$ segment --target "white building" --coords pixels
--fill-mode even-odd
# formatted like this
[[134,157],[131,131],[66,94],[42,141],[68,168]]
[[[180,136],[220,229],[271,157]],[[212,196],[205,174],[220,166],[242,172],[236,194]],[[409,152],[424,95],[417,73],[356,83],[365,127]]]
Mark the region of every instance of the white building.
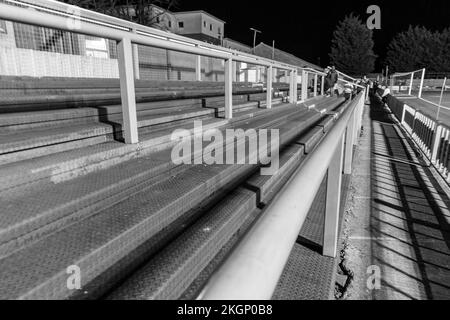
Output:
[[177,20],[178,34],[196,39],[202,41],[218,45],[221,45],[224,34],[224,30],[225,22],[204,11],[200,10],[198,11],[192,11],[172,13]]

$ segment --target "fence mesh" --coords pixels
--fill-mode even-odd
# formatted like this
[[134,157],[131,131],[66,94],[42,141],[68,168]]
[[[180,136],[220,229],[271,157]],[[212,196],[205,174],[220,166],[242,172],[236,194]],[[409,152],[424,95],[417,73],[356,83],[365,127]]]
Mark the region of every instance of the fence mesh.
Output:
[[60,30],[1,20],[0,29],[0,76],[56,77],[97,78],[118,78],[117,50],[115,41]]

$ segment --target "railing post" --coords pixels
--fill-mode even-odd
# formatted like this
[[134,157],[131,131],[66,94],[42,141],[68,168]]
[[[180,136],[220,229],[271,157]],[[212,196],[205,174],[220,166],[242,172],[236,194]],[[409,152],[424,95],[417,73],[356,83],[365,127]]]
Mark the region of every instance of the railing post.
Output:
[[293,103],[297,103],[298,99],[298,71],[296,70],[294,70],[293,75]]
[[406,107],[404,103],[403,106],[402,115],[401,117],[400,122],[403,126],[405,119],[406,111]]
[[302,70],[302,76],[301,93],[301,99],[302,101],[306,101],[308,97],[308,74],[306,70]]
[[437,153],[439,149],[439,145],[441,140],[442,132],[442,126],[437,123],[436,122],[436,126],[437,126],[434,134],[432,147],[431,154],[431,161],[434,165],[436,163],[437,157]]
[[229,58],[225,60],[225,70],[224,74],[225,88],[225,119],[231,119],[232,117],[232,107],[233,103],[232,88],[232,75],[233,67],[232,69],[233,59]]
[[266,108],[269,109],[271,108],[272,104],[272,91],[273,73],[273,68],[274,67],[271,66],[267,67],[267,77],[266,82],[267,80],[266,88],[267,92],[266,93]]
[[316,97],[317,95],[318,78],[318,76],[316,73],[314,76],[314,83],[313,96]]
[[201,66],[201,57],[202,56],[198,55],[196,57],[196,65],[195,69],[196,73],[196,81],[202,81]]
[[344,173],[346,174],[350,174],[352,173],[352,169],[353,151],[355,143],[355,136],[357,133],[356,126],[357,120],[356,118],[359,113],[359,107],[357,107],[351,116],[348,124],[345,136],[345,149],[344,160],[345,158],[344,165]]
[[[289,93],[289,97],[290,103],[294,103],[297,101],[293,101],[296,99],[295,98],[294,90],[296,86],[296,76],[294,70],[291,70],[289,73],[290,84]],[[294,84],[295,82],[295,86]]]
[[133,56],[131,40],[128,38],[124,38],[117,44],[118,52],[118,61],[120,81],[121,98],[123,118],[123,129],[125,142],[128,144],[133,144],[138,142],[138,134],[136,108],[135,89],[133,70],[134,70],[133,63]]
[[325,77],[326,76],[322,75],[321,84],[321,95],[324,95],[325,91],[324,92],[325,82]]
[[326,208],[323,239],[323,256],[336,257],[337,253],[338,232],[340,204],[341,193],[343,152],[343,136],[337,145],[328,170],[326,200]]
[[354,145],[357,145],[358,143],[358,137],[360,136],[362,127],[362,120],[364,112],[365,100],[364,96],[361,96],[361,99],[358,104],[357,108],[358,112],[356,116],[356,134],[354,138]]

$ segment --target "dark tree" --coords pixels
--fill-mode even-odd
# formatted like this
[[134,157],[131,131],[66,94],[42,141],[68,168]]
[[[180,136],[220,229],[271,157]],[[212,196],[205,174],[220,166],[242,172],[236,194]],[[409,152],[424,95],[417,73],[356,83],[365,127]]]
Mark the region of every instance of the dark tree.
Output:
[[351,14],[343,19],[345,20],[340,21],[335,31],[334,30],[330,58],[331,63],[335,65],[338,70],[352,75],[359,76],[372,72],[374,69],[376,57],[373,50],[374,45],[373,36],[373,32],[361,21],[359,17]]
[[450,28],[446,29],[441,32],[433,32],[423,27],[418,26],[414,27],[410,26],[408,30],[397,34],[388,46],[388,49],[386,61],[390,66],[392,70],[398,72],[411,71],[427,67],[427,71],[436,72],[450,72]]
[[147,26],[154,26],[158,25],[158,17],[162,15],[165,11],[155,14],[155,12],[151,10],[152,5],[155,5],[166,10],[170,10],[177,6],[179,0],[61,0],[64,2],[78,6],[87,9],[113,16]]

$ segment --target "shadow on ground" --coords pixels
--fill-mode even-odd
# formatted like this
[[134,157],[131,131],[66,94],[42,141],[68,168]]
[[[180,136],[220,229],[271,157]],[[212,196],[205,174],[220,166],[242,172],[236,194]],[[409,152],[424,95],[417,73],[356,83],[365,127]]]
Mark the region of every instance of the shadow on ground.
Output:
[[372,124],[371,151],[371,210],[370,229],[372,241],[372,263],[381,269],[381,289],[372,291],[373,299],[450,299],[450,213],[449,209],[450,200],[433,176],[429,168],[393,119],[389,112],[377,99],[372,98],[370,115]]

